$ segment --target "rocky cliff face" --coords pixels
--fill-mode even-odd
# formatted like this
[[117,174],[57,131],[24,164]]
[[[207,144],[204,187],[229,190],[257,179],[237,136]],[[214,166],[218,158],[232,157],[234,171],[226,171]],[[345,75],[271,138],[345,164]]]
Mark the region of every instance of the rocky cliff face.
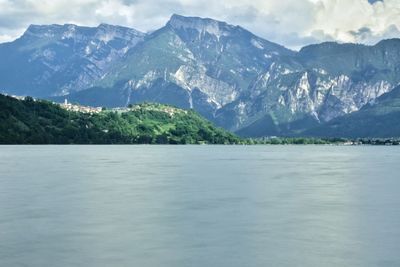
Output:
[[389,92],[400,83],[400,40],[386,40],[374,46],[370,46],[328,43],[307,47],[303,49],[293,57],[292,62],[285,60],[278,60],[271,65],[268,70],[259,76],[251,87],[247,96],[242,98],[221,110],[219,114],[220,124],[229,120],[230,124],[225,126],[235,130],[248,127],[252,128],[254,124],[258,124],[257,120],[263,120],[266,114],[272,118],[277,132],[288,132],[302,129],[291,129],[290,125],[305,118],[311,119],[318,123],[323,123],[352,112],[357,111],[383,94]]
[[[72,25],[31,26],[21,38],[12,43],[0,45],[0,54],[13,67],[7,68],[5,63],[0,63],[0,70],[9,74],[0,79],[0,84],[7,92],[40,96],[66,95],[70,100],[89,105],[122,106],[145,101],[166,103],[185,108],[193,108],[226,129],[252,136],[259,135],[292,134],[356,111],[385,93],[389,92],[400,83],[400,40],[396,39],[383,41],[374,46],[350,44],[325,43],[306,47],[296,52],[256,36],[241,27],[210,19],[173,15],[163,28],[146,35],[131,29],[106,25],[93,28],[80,27]],[[25,83],[17,80],[21,75],[27,78]],[[21,66],[29,66],[22,69],[22,74],[15,70]]]
[[122,27],[103,24],[93,28],[68,24],[64,25],[51,25],[45,26],[31,25],[21,37],[13,42],[0,45],[0,55],[2,59],[0,66],[1,73],[0,86],[3,90],[17,94],[38,96],[63,95],[90,87],[94,82],[102,77],[113,63],[121,59],[125,53],[143,39],[144,34],[132,29]]
[[371,103],[364,106],[359,110],[348,114],[344,116],[338,117],[316,127],[307,130],[302,133],[303,136],[343,137],[352,138],[359,138],[363,137],[368,138],[390,138],[400,136],[400,86],[397,86],[389,92],[377,98]]
[[[242,93],[247,91],[250,84],[280,56],[290,56],[296,54],[283,47],[260,38],[238,26],[234,26],[209,19],[173,15],[166,26],[146,37],[143,43],[131,50],[125,58],[97,84],[102,87],[113,87],[121,81],[129,96],[128,102],[135,103],[144,99],[150,101],[159,100],[182,107],[194,108],[208,118],[213,119],[217,110],[238,99]],[[167,91],[162,88],[154,89],[154,84],[172,87],[177,95],[174,100],[171,94],[171,90]]]

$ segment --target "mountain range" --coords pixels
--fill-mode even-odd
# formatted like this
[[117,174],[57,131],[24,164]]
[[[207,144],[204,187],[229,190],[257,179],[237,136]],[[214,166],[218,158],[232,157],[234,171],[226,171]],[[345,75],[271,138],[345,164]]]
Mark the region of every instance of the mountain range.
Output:
[[[358,44],[342,44],[330,42],[306,46],[296,52],[257,36],[242,27],[211,19],[173,15],[164,27],[150,33],[145,33],[129,28],[102,24],[97,27],[83,27],[69,24],[63,25],[31,25],[21,37],[13,42],[0,44],[0,92],[18,95],[27,95],[59,101],[66,99],[86,105],[116,107],[145,102],[158,102],[196,111],[219,126],[243,136],[301,135],[336,136],[399,136],[400,132],[396,127],[388,124],[384,134],[371,126],[382,120],[382,109],[389,118],[395,118],[398,110],[393,107],[400,82],[400,39],[384,40],[373,46]],[[368,122],[358,124],[361,119]]]

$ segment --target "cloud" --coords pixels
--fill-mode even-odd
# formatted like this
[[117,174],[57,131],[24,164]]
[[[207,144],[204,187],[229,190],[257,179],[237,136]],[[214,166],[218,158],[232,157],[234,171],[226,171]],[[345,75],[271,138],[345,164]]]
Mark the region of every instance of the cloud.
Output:
[[381,38],[395,37],[397,36],[388,34],[388,30],[393,32],[393,26],[400,27],[400,1],[396,0],[375,1],[372,5],[368,1],[356,0],[350,2],[347,0],[322,0],[316,5],[317,9],[315,13],[315,22],[312,28],[315,30],[319,30],[329,36],[331,36],[336,40],[344,42],[358,42],[370,44]]
[[392,24],[383,32],[378,33],[374,33],[371,29],[367,27],[363,27],[361,28],[357,31],[350,31],[349,33],[354,36],[354,38],[358,43],[373,44],[374,44],[378,42],[383,39],[397,38],[400,37],[400,32],[396,25]]
[[192,16],[210,17],[233,24],[243,26],[256,34],[267,39],[295,49],[311,43],[326,41],[373,43],[382,38],[400,37],[399,31],[400,25],[400,0],[276,0],[272,1],[258,0],[221,0],[217,1],[193,0],[40,0],[0,0],[0,42],[12,40],[22,34],[29,24],[74,23],[80,25],[96,26],[101,23],[116,24],[135,28],[144,31],[151,31],[164,25],[173,13]]
[[356,31],[349,31],[350,34],[354,36],[357,40],[363,41],[364,40],[368,40],[373,34],[370,28],[366,27],[363,27]]

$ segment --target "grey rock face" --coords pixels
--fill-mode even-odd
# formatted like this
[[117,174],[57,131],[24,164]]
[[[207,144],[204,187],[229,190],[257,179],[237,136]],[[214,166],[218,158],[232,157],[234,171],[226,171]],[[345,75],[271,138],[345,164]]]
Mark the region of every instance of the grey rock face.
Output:
[[36,96],[63,95],[90,87],[94,82],[102,77],[112,65],[123,57],[129,49],[133,47],[144,38],[144,34],[133,29],[103,24],[93,28],[67,24],[65,25],[51,25],[47,26],[31,25],[23,35],[14,42],[0,45],[0,54],[3,60],[0,66],[0,71],[7,74],[0,81],[0,86],[7,91],[19,94],[30,94]]
[[[253,128],[264,129],[265,134],[290,134],[359,110],[382,95],[390,91],[400,83],[400,40],[396,39],[383,41],[374,46],[350,44],[324,43],[305,47],[297,52],[263,39],[240,27],[209,19],[173,15],[164,27],[150,34],[144,34],[132,29],[102,24],[94,28],[65,25],[31,26],[22,37],[14,42],[0,45],[0,56],[4,59],[0,65],[0,71],[5,74],[0,79],[0,89],[11,93],[38,96],[58,96],[63,95],[72,100],[90,105],[121,106],[144,101],[167,103],[186,108],[194,108],[203,115],[229,130],[236,131],[246,129],[250,136]],[[257,131],[257,135],[262,135],[262,131]]]

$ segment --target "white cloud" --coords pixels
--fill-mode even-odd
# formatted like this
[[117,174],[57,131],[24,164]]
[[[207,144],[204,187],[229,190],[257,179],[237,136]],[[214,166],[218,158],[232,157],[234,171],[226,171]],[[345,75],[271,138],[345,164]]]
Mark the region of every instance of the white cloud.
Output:
[[7,42],[13,39],[13,36],[9,35],[0,35],[0,43]]
[[[335,39],[344,42],[364,42],[371,43],[375,41],[376,37],[382,36],[382,38],[390,27],[400,27],[400,1],[396,0],[385,0],[384,2],[378,1],[371,5],[368,1],[358,0],[352,0],[350,4],[348,0],[322,0],[316,5],[315,20],[311,28],[303,33],[309,35],[316,30],[320,30],[325,34],[331,36]],[[371,40],[365,35],[362,37],[353,33],[367,28],[370,32]]]
[[217,1],[187,0],[40,0],[0,0],[0,42],[14,39],[24,31],[29,24],[76,23],[74,24],[94,26],[103,22],[113,24],[128,26],[144,31],[154,30],[164,25],[172,13],[213,18],[226,21],[230,23],[240,25],[265,38],[293,48],[298,48],[306,44],[330,40],[336,40],[342,42],[354,42],[373,43],[382,38],[388,38],[399,37],[400,21],[400,0],[392,0],[376,1],[371,5],[368,0],[244,0],[221,0]]

